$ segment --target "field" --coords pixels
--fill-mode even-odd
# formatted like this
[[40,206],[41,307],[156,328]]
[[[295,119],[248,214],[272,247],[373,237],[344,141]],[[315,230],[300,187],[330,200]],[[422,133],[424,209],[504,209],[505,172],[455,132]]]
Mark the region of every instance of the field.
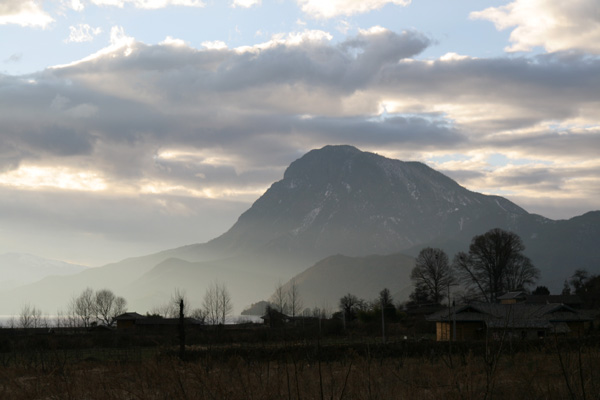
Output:
[[259,330],[241,335],[215,330],[194,338],[192,334],[182,361],[172,336],[161,344],[156,341],[157,336],[128,337],[77,335],[62,338],[31,335],[24,338],[4,338],[0,354],[0,399],[8,399],[330,399],[600,399],[600,347],[596,337],[582,339],[550,338],[534,342],[495,341],[474,343],[442,343],[406,340],[402,337],[391,337],[384,345],[379,337],[334,335],[323,338],[302,338],[290,331],[285,335],[266,336]]

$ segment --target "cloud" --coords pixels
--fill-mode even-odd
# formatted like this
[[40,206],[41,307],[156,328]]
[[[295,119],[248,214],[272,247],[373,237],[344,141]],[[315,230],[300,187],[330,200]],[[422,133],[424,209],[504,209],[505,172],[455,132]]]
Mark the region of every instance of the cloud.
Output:
[[16,54],[12,54],[11,56],[4,60],[4,63],[17,63],[21,61],[23,57],[23,54],[21,53],[14,53]]
[[[38,189],[45,193],[68,192],[87,193],[86,187],[97,187],[96,196],[137,197],[151,210],[157,210],[148,203],[160,199],[164,213],[181,213],[196,201],[219,199],[248,205],[281,176],[286,166],[307,151],[328,144],[346,143],[395,158],[433,162],[472,190],[519,195],[533,205],[561,190],[562,200],[600,207],[591,187],[598,187],[593,174],[600,177],[600,165],[583,162],[596,159],[600,141],[600,127],[598,121],[600,60],[570,54],[484,59],[449,54],[437,60],[415,60],[432,42],[424,35],[411,31],[396,33],[377,26],[335,43],[327,32],[309,30],[275,37],[253,46],[230,48],[223,44],[206,44],[200,50],[173,38],[159,45],[145,45],[126,35],[122,28],[112,27],[110,46],[80,61],[24,77],[0,76],[0,189],[13,190],[18,183],[37,182],[32,178],[38,173],[53,185]],[[489,161],[495,152],[509,160],[500,164]],[[454,153],[464,155],[459,160],[445,160]],[[81,187],[73,190],[79,175]]]
[[303,12],[314,18],[319,18],[326,19],[341,16],[348,16],[356,14],[365,13],[370,11],[379,9],[388,4],[407,6],[411,3],[411,0],[332,0],[328,1],[316,0],[296,0]]
[[54,20],[50,15],[43,10],[40,1],[30,0],[5,0],[0,3],[0,25],[13,24],[20,25],[26,27],[39,27],[44,28]]
[[62,5],[67,8],[71,9],[75,11],[83,11],[85,7],[83,2],[81,1],[83,0],[61,0]]
[[491,7],[482,11],[470,13],[470,18],[475,19],[484,19],[493,22],[498,30],[516,27],[511,31],[510,40],[513,44],[505,50],[510,52],[523,51],[530,51],[535,47],[540,46],[551,52],[571,50],[578,50],[600,55],[600,12],[597,0],[584,0],[559,2],[550,0],[516,0],[511,3],[500,7]]
[[99,35],[103,30],[100,28],[94,28],[87,24],[79,24],[76,26],[69,26],[70,33],[69,38],[66,39],[65,42],[69,43],[76,42],[74,43],[88,42],[93,40],[95,36]]
[[131,5],[137,8],[146,9],[158,9],[173,6],[200,7],[204,7],[205,3],[201,0],[90,0],[92,4],[100,6],[113,6],[122,8],[126,5]]
[[249,7],[257,6],[261,5],[262,0],[233,0],[232,5],[232,7],[251,8]]

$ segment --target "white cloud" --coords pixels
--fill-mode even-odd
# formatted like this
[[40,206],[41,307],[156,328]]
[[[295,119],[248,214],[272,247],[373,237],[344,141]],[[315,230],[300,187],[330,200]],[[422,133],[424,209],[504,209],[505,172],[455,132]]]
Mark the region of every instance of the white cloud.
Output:
[[201,45],[207,49],[216,50],[220,50],[227,49],[228,47],[226,43],[222,41],[206,41],[201,43]]
[[98,191],[105,190],[107,186],[103,178],[93,171],[80,171],[74,170],[68,167],[43,167],[31,165],[22,165],[17,169],[0,174],[0,185],[28,189],[52,188],[68,190],[89,191]]
[[136,42],[134,38],[126,35],[122,26],[114,26],[111,28],[110,39],[110,45],[93,54],[82,59],[69,64],[59,65],[49,68],[52,69],[58,69],[76,65],[104,57],[116,58],[122,55],[126,57],[132,54]]
[[122,8],[127,4],[142,9],[155,9],[164,8],[170,6],[202,7],[206,4],[201,0],[91,0],[92,3],[99,6],[114,6]]
[[301,7],[303,12],[315,18],[331,18],[343,15],[348,16],[361,13],[365,13],[374,10],[379,9],[388,4],[406,6],[410,4],[412,0],[330,0],[326,1],[322,0],[296,0]]
[[29,27],[39,27],[44,28],[54,20],[50,15],[43,10],[39,1],[31,0],[3,0],[0,4],[0,25],[13,24]]
[[187,46],[187,44],[184,40],[171,37],[172,36],[167,36],[163,41],[158,44],[163,45],[178,47],[182,47]]
[[552,52],[576,49],[600,55],[600,7],[597,0],[579,0],[565,1],[543,0],[516,0],[509,4],[499,7],[491,7],[482,11],[470,13],[470,18],[475,19],[484,19],[493,22],[498,30],[515,27],[511,33],[510,40],[513,44],[505,49],[510,52],[523,51],[529,51],[538,46],[544,47],[547,51]]
[[69,26],[70,32],[69,37],[64,41],[68,43],[71,42],[77,43],[88,42],[93,40],[95,36],[99,35],[102,31],[100,27],[94,28],[87,24],[79,24],[76,26]]
[[75,11],[83,11],[85,7],[84,6],[83,2],[80,0],[62,0],[62,4],[66,7]]
[[262,0],[233,0],[232,5],[232,7],[251,8],[249,7],[261,5]]

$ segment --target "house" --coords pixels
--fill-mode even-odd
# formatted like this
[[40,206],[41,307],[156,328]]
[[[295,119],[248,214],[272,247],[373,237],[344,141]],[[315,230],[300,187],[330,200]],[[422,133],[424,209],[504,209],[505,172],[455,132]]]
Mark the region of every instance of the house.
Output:
[[436,323],[436,337],[438,341],[458,340],[456,341],[480,340],[490,336],[499,338],[507,334],[511,338],[531,339],[542,338],[548,335],[557,334],[573,336],[583,335],[592,319],[587,315],[566,305],[557,303],[545,304],[533,304],[521,302],[506,304],[474,303],[466,305],[451,307],[437,312],[429,316],[427,320]]
[[147,318],[147,317],[136,312],[127,312],[120,315],[115,318],[118,330],[127,329],[131,329],[135,327],[136,321]]
[[[127,330],[134,329],[138,330],[142,329],[147,330],[159,330],[171,326],[178,326],[180,322],[179,318],[165,318],[157,316],[146,316],[139,314],[136,312],[127,312],[116,317],[115,319],[117,323],[117,330]],[[192,318],[185,318],[184,322],[186,326],[203,326],[203,321]]]
[[277,310],[269,307],[266,311],[266,314],[260,317],[265,325],[269,325],[271,327],[276,327],[281,326],[289,322],[290,322],[291,318],[285,314],[284,314]]
[[580,296],[574,295],[534,295],[521,291],[514,291],[512,292],[508,292],[497,298],[501,304],[514,304],[518,303],[539,304],[564,304],[573,308],[581,308],[583,301]]

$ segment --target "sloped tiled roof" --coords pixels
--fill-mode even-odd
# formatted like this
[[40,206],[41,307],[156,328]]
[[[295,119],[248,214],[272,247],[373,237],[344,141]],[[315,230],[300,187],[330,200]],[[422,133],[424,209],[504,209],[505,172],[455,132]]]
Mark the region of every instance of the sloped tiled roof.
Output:
[[513,292],[508,292],[503,295],[498,297],[497,299],[500,300],[506,300],[513,299],[524,298],[528,295],[524,292],[522,291],[517,291]]
[[120,320],[135,320],[147,318],[147,317],[136,312],[126,312],[116,317],[115,320],[119,321]]
[[468,322],[483,322],[489,327],[500,328],[504,327],[511,328],[546,328],[561,322],[584,321],[591,320],[588,316],[580,313],[570,307],[563,304],[528,304],[524,303],[512,304],[473,303],[468,305],[453,307],[433,314],[426,319],[430,321],[441,322],[447,321]]

